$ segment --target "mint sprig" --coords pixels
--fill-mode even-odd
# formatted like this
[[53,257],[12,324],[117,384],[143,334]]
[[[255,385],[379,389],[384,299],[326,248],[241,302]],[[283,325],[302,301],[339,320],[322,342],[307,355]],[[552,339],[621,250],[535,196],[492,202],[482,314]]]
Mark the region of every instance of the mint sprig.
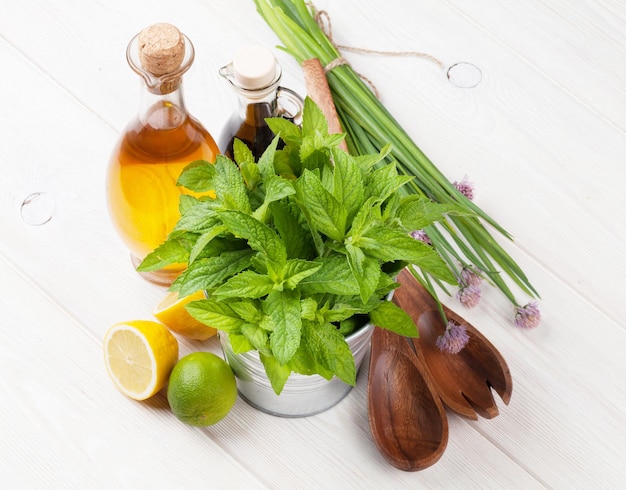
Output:
[[[284,119],[267,120],[277,137],[257,162],[242,142],[234,142],[234,162],[220,155],[214,164],[193,161],[183,172],[178,183],[196,192],[215,191],[203,197],[184,196],[180,205],[181,217],[168,239],[142,262],[140,270],[153,270],[174,262],[185,262],[188,266],[171,287],[182,296],[204,289],[208,298],[190,303],[186,308],[197,320],[227,332],[235,353],[257,350],[276,393],[281,391],[291,372],[336,377],[354,385],[357,372],[345,336],[369,319],[377,325],[407,336],[419,335],[412,318],[385,297],[397,286],[392,276],[409,263],[441,282],[454,284],[456,280],[437,251],[410,236],[412,230],[432,224],[448,213],[464,213],[453,205],[437,205],[425,198],[414,196],[402,197],[398,191],[411,179],[397,174],[394,165],[382,165],[390,150],[386,147],[379,154],[353,157],[338,148],[342,135],[328,135],[328,126],[320,109],[308,97],[305,101],[302,128]],[[283,138],[284,147],[277,150],[278,139]]]

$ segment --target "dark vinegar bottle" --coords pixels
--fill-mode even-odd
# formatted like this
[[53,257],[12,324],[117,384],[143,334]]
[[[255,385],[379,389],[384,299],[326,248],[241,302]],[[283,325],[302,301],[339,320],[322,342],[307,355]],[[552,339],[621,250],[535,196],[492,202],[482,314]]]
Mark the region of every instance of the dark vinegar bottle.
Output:
[[222,153],[232,159],[234,139],[238,139],[245,143],[258,160],[275,136],[264,120],[273,117],[284,117],[299,125],[304,102],[301,97],[291,90],[280,86],[281,74],[281,67],[269,49],[256,45],[249,45],[238,52],[231,63],[221,68],[219,72],[229,82],[238,95],[238,108],[226,122],[218,139],[218,145]]

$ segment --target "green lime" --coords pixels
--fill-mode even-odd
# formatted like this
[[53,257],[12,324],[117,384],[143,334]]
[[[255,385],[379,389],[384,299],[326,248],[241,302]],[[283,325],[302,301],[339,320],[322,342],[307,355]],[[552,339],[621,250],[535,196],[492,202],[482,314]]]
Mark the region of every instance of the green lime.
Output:
[[167,393],[167,398],[171,408],[176,417],[187,424],[195,426],[205,426],[212,425],[223,419],[229,412],[235,403],[237,396],[237,389],[234,375],[229,365],[222,359],[216,355],[208,352],[195,352],[181,358],[171,371]]

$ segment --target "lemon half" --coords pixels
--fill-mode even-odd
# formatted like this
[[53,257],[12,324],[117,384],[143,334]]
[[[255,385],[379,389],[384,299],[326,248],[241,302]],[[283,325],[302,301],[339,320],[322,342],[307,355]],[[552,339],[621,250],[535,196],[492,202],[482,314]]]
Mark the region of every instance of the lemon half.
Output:
[[169,292],[157,306],[153,311],[153,315],[173,332],[189,339],[201,340],[205,340],[215,335],[217,331],[213,328],[202,323],[192,317],[186,309],[185,305],[193,301],[205,299],[203,291],[199,291],[180,299],[177,292]]
[[156,394],[167,382],[171,371],[178,359],[178,341],[164,326],[154,321],[136,320],[116,324],[111,327],[105,335],[103,348],[106,367],[109,375],[116,386],[125,395],[136,400],[144,400]]

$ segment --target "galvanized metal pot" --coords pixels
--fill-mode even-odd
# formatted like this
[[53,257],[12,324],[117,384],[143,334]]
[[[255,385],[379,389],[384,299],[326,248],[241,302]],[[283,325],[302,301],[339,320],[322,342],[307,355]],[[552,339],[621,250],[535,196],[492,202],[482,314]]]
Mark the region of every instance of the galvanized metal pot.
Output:
[[[276,395],[265,372],[264,368],[257,351],[251,351],[241,354],[234,354],[228,338],[228,333],[218,332],[223,352],[236,377],[237,386],[240,396],[253,406],[262,411],[273,415],[285,417],[303,417],[313,415],[324,411],[334,406],[348,394],[352,387],[334,376],[330,381],[318,375],[304,375],[292,373],[286,383],[280,395]],[[366,353],[374,328],[373,324],[369,323],[345,338],[354,356],[357,373]]]

